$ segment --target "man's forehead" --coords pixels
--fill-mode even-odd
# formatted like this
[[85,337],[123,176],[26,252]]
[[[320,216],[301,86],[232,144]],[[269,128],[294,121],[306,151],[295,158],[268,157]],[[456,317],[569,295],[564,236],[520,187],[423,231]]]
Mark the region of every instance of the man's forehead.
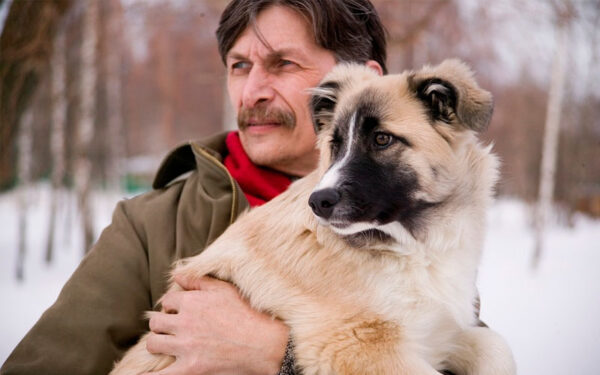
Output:
[[306,57],[306,53],[303,49],[296,45],[285,45],[277,47],[273,47],[270,45],[264,45],[258,51],[249,49],[239,45],[237,49],[235,44],[228,53],[226,58],[237,59],[249,59],[255,57],[256,53],[261,60],[268,60],[279,59],[287,57],[303,58]]
[[[242,56],[257,52],[261,58],[277,56],[300,55],[304,55],[313,48],[319,48],[314,38],[313,31],[308,22],[301,14],[296,11],[283,6],[274,6],[262,11],[246,28],[237,38],[225,57]],[[280,16],[273,24],[273,11],[280,12],[284,12],[283,17]]]

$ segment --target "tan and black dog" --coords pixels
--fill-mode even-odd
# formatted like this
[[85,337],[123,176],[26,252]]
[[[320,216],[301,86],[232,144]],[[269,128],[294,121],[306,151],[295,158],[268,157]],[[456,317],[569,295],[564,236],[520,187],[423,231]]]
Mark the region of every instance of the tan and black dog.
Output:
[[[476,278],[484,237],[486,209],[491,204],[498,165],[496,157],[478,141],[477,134],[488,126],[493,108],[491,95],[477,86],[470,69],[457,60],[447,60],[438,66],[381,77],[362,65],[339,65],[313,91],[311,103],[319,138],[321,157],[318,170],[296,182],[282,195],[240,217],[228,230],[200,255],[180,261],[172,273],[198,277],[210,274],[236,284],[253,307],[283,320],[291,329],[297,365],[303,374],[437,374],[444,369],[463,375],[507,375],[516,373],[512,355],[504,340],[490,329],[478,327],[474,303],[477,297]],[[174,359],[147,353],[144,337],[113,370],[112,375],[133,374],[163,368]]]

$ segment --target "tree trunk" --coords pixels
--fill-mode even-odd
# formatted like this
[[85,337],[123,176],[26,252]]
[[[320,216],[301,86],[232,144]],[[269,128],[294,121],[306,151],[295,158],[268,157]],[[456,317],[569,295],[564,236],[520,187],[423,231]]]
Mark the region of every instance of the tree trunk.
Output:
[[174,122],[175,120],[175,92],[173,50],[167,33],[160,33],[156,38],[155,45],[157,56],[157,79],[160,92],[161,120],[160,119],[162,140],[161,149],[170,149],[176,142]]
[[108,5],[109,9],[106,24],[107,36],[110,46],[105,49],[106,82],[107,104],[107,119],[108,135],[107,139],[108,159],[106,172],[109,189],[115,191],[122,190],[122,179],[124,175],[123,166],[123,160],[125,156],[126,143],[125,134],[123,130],[122,104],[122,89],[121,72],[123,44],[123,10],[120,0],[111,0]]
[[31,108],[27,108],[22,116],[19,131],[19,148],[18,171],[18,176],[21,186],[18,192],[18,250],[16,264],[16,279],[23,282],[25,275],[25,261],[27,250],[27,222],[31,176],[33,132],[33,114]]
[[65,45],[66,35],[63,29],[59,29],[54,39],[54,46],[51,64],[51,120],[50,147],[52,162],[52,172],[51,176],[52,188],[48,229],[45,258],[46,263],[51,263],[53,256],[54,240],[56,229],[56,224],[57,208],[60,206],[59,201],[61,196],[62,184],[65,172],[65,126],[67,106],[66,91],[66,70]]
[[551,84],[548,100],[542,150],[542,156],[538,197],[534,221],[535,229],[535,246],[532,261],[532,266],[535,270],[539,264],[544,248],[545,227],[552,209],[553,196],[555,184],[555,176],[559,134],[563,99],[565,88],[566,65],[568,38],[568,30],[569,24],[566,18],[561,18],[558,23],[556,46],[553,62]]
[[94,240],[92,207],[90,202],[91,172],[92,164],[90,158],[90,150],[91,142],[94,136],[95,110],[97,68],[96,63],[96,48],[98,37],[97,33],[98,17],[98,0],[88,0],[85,5],[81,51],[80,92],[80,115],[77,132],[75,168],[74,175],[82,226],[84,237],[84,244],[85,252],[89,251]]

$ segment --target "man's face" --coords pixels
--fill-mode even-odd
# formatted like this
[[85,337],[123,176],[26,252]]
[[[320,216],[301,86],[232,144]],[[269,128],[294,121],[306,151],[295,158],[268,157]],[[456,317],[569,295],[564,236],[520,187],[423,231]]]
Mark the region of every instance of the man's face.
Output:
[[307,174],[317,166],[318,153],[315,147],[316,137],[308,107],[309,95],[307,89],[316,86],[324,76],[336,63],[332,52],[324,49],[316,44],[310,27],[302,16],[289,8],[282,6],[272,6],[259,13],[255,25],[262,36],[262,41],[252,26],[248,26],[228,52],[226,60],[228,72],[228,91],[234,107],[237,111],[241,142],[250,159],[256,164],[269,167],[289,174],[301,176]]

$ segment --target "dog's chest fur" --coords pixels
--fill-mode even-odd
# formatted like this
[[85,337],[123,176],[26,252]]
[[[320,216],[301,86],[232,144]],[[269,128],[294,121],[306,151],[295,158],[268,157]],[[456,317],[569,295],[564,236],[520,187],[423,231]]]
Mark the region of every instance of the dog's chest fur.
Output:
[[[345,241],[327,228],[319,226],[306,204],[308,185],[313,184],[317,177],[316,173],[292,185],[289,192],[272,202],[268,209],[254,209],[251,222],[243,223],[248,217],[242,217],[238,228],[253,225],[252,233],[261,233],[260,237],[251,235],[244,231],[228,234],[228,238],[244,238],[239,246],[248,249],[243,252],[230,252],[237,267],[232,281],[242,289],[256,308],[272,312],[290,324],[296,336],[304,331],[326,329],[310,319],[329,316],[338,321],[383,321],[393,323],[408,341],[417,343],[422,356],[432,363],[440,362],[445,354],[438,350],[449,345],[455,333],[462,328],[473,324],[475,317],[472,306],[475,296],[475,275],[471,266],[475,261],[455,260],[451,249],[441,255],[423,245],[409,244],[414,247],[405,256],[388,250],[349,247]],[[289,212],[289,219],[282,221],[280,217],[273,217],[272,212],[279,209]],[[252,276],[261,273],[261,279]],[[273,239],[265,243],[264,238]],[[280,235],[285,230],[286,236]]]

